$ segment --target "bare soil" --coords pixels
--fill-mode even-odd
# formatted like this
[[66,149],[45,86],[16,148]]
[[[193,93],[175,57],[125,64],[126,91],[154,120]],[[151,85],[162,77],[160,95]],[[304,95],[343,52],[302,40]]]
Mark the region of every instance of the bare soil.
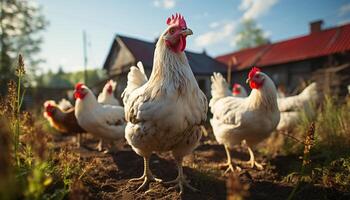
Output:
[[[89,136],[85,136],[82,148],[77,148],[73,140],[74,136],[59,136],[54,139],[54,144],[56,149],[65,148],[79,153],[85,165],[91,166],[82,177],[82,192],[81,199],[100,199],[104,200],[115,199],[198,199],[202,200],[207,199],[226,199],[229,188],[227,186],[228,174],[224,174],[225,169],[218,166],[226,162],[226,156],[224,148],[213,140],[208,138],[204,138],[201,145],[191,154],[184,158],[184,172],[190,181],[191,185],[200,190],[199,192],[193,192],[185,187],[185,194],[180,196],[178,191],[174,190],[168,190],[169,186],[153,182],[148,186],[153,191],[145,195],[144,191],[136,192],[136,190],[142,181],[129,183],[128,179],[139,177],[143,174],[143,159],[139,156],[124,142],[117,152],[105,154],[96,150],[97,140]],[[249,196],[245,199],[286,199],[293,189],[294,185],[288,184],[281,180],[300,164],[298,156],[281,156],[277,155],[269,158],[256,153],[257,161],[266,163],[265,169],[260,171],[256,169],[243,168],[242,172],[238,175],[241,182],[249,185]],[[158,155],[152,155],[150,163],[150,168],[155,176],[166,181],[175,179],[177,175],[177,169],[174,161],[169,153],[165,153]],[[346,194],[331,188],[327,188],[309,184],[311,185],[303,185],[294,199],[350,199],[350,194]],[[249,160],[248,153],[241,148],[238,148],[230,153],[235,160]]]

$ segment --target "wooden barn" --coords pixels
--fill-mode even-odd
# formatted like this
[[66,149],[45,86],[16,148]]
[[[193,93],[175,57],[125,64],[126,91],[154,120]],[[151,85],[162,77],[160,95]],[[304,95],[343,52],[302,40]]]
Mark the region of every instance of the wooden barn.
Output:
[[246,49],[223,55],[216,57],[217,60],[227,65],[232,65],[232,82],[237,82],[247,87],[245,81],[249,69],[253,66],[261,67],[274,81],[279,89],[284,91],[288,94],[294,93],[303,82],[317,81],[322,86],[325,91],[329,90],[336,94],[347,95],[347,86],[350,85],[350,24],[346,24],[341,26],[325,29],[322,28],[323,21],[310,22],[310,32],[306,35],[274,43]]
[[[117,96],[120,97],[121,92],[123,91],[126,86],[127,78],[127,73],[129,72],[129,68],[134,65],[139,61],[142,61],[148,78],[152,70],[154,53],[156,42],[149,42],[133,38],[123,36],[119,35],[116,35],[104,64],[103,69],[107,70],[109,76],[114,79],[118,82]],[[210,94],[210,83],[211,85],[210,76],[215,72],[220,72],[225,75],[226,73],[226,65],[222,63],[217,61],[205,53],[197,53],[186,51],[187,57],[192,70],[197,80],[200,87],[203,91],[208,97]]]

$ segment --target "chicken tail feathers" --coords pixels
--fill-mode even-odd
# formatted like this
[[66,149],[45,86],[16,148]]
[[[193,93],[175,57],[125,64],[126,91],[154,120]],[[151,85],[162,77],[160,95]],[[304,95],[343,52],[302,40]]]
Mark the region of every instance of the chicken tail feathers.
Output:
[[65,111],[70,109],[73,108],[73,104],[72,106],[71,102],[64,98],[62,98],[60,102],[59,101],[58,106],[60,109]]
[[224,97],[231,96],[233,96],[228,88],[228,85],[226,81],[223,76],[219,73],[214,72],[213,76],[211,76],[211,83],[212,81],[211,88],[211,92],[212,98],[210,101],[209,106],[212,107],[215,103],[218,100]]
[[127,82],[127,86],[122,94],[122,97],[124,104],[125,105],[130,94],[136,89],[140,87],[145,84],[148,80],[147,75],[146,77],[145,71],[143,65],[141,61],[140,60],[137,64],[137,68],[136,66],[133,66],[131,67],[127,77],[128,81]]

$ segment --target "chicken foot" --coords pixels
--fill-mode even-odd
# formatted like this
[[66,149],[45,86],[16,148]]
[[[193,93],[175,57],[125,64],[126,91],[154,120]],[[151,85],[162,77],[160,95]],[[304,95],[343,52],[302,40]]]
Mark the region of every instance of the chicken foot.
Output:
[[[143,189],[148,186],[151,181],[160,182],[162,182],[162,180],[154,177],[150,169],[149,168],[149,157],[143,157],[144,159],[144,173],[141,177],[137,178],[130,179],[128,182],[132,182],[137,181],[144,180],[142,184],[138,187],[137,192]],[[148,193],[152,191],[151,190],[148,190],[144,193]]]
[[176,185],[172,187],[168,188],[168,190],[176,189],[179,188],[180,190],[180,195],[183,194],[184,190],[184,186],[188,187],[190,189],[195,192],[199,191],[199,190],[190,185],[188,180],[186,180],[186,178],[184,174],[183,175],[182,158],[180,159],[176,159],[178,170],[178,175],[176,179],[171,181],[165,182],[163,183],[167,185],[169,184],[173,184],[176,183]]
[[220,166],[224,167],[228,167],[227,168],[224,173],[225,174],[226,174],[230,171],[235,172],[233,173],[237,172],[240,172],[241,170],[241,168],[237,166],[234,167],[234,165],[232,161],[231,154],[230,156],[230,151],[227,145],[224,145],[227,157],[227,163],[226,163]]
[[248,145],[246,142],[246,140],[243,140],[242,142],[242,146],[247,148],[249,153],[250,157],[249,161],[244,162],[244,163],[249,165],[251,168],[255,168],[253,167],[256,166],[258,170],[262,170],[264,169],[262,165],[263,164],[258,163],[255,159],[255,158],[254,154],[252,150]]

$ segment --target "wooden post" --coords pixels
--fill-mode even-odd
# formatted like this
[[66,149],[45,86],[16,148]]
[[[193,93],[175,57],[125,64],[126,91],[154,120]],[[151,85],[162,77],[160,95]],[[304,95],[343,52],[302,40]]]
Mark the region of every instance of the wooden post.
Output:
[[237,62],[237,60],[235,56],[232,56],[232,57],[228,64],[227,79],[228,84],[230,85],[231,83],[232,76],[231,78],[232,71],[232,67],[235,66],[236,66]]
[[232,64],[231,60],[230,60],[228,65],[227,76],[227,81],[230,86],[231,83],[231,78]]

